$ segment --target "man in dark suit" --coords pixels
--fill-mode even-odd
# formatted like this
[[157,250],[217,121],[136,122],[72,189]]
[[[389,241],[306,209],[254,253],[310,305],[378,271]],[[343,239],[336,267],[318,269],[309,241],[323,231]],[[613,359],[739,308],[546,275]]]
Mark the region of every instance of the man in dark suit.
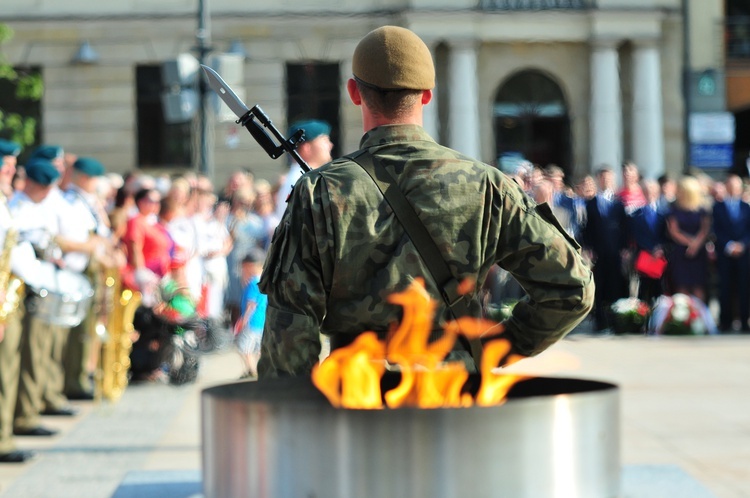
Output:
[[597,194],[586,202],[586,225],[583,231],[583,245],[591,254],[591,259],[594,265],[593,273],[596,286],[594,307],[595,331],[601,331],[610,327],[610,307],[616,300],[627,296],[627,281],[624,275],[622,255],[626,247],[625,212],[623,204],[614,196],[615,180],[613,171],[607,166],[596,171],[596,178],[599,190]]
[[731,331],[733,321],[738,313],[742,332],[750,332],[748,321],[750,317],[750,296],[749,292],[750,266],[747,249],[750,239],[750,205],[740,199],[743,187],[741,178],[736,175],[729,175],[725,181],[726,193],[724,200],[714,204],[713,213],[713,232],[714,230],[719,282],[719,300],[720,306],[719,327],[722,332]]
[[[565,229],[572,236],[577,238],[579,233],[580,228],[577,222],[577,217],[575,201],[571,193],[564,183],[565,174],[562,168],[554,164],[550,164],[544,170],[546,179],[549,181],[553,188],[553,197],[550,206]],[[566,213],[560,217],[559,213]]]
[[[664,252],[663,246],[666,233],[666,211],[660,208],[658,203],[660,192],[659,184],[655,181],[646,179],[641,182],[641,187],[645,196],[646,204],[634,211],[628,221],[628,230],[630,243],[635,247],[634,257],[637,258],[640,251],[645,251],[656,258],[664,258]],[[663,293],[662,278],[653,278],[637,272],[639,280],[638,298],[650,303]]]

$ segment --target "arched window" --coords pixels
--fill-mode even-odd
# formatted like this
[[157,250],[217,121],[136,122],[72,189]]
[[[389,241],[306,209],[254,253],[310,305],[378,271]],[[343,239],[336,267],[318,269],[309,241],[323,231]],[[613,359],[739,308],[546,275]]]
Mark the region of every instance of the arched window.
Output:
[[550,164],[556,164],[564,169],[569,176],[572,171],[570,121],[566,102],[560,87],[551,79],[542,72],[534,70],[526,70],[513,75],[500,86],[494,102],[493,117],[498,164],[503,170],[512,172],[519,159],[524,159],[544,167]]

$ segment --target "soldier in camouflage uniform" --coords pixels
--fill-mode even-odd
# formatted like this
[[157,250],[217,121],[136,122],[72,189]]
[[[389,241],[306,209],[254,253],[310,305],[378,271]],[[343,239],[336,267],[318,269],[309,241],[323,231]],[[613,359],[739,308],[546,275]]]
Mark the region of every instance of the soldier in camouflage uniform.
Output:
[[[516,354],[535,355],[559,340],[588,314],[593,303],[594,287],[591,271],[580,256],[580,247],[560,227],[546,204],[537,206],[519,187],[499,170],[437,144],[422,128],[422,107],[431,100],[435,68],[428,48],[412,31],[388,25],[370,32],[358,45],[353,56],[353,78],[346,84],[352,103],[361,107],[365,133],[359,146],[372,157],[376,168],[384,168],[392,175],[436,243],[456,279],[483,282],[495,263],[513,274],[529,295],[515,306],[512,317],[506,322],[504,336],[511,341]],[[400,307],[387,303],[387,295],[404,289],[414,277],[425,277],[427,289],[438,300],[440,295],[418,251],[371,178],[360,165],[345,157],[305,174],[296,184],[283,219],[274,236],[259,286],[269,297],[259,368],[260,377],[309,374],[320,353],[319,331],[331,336],[332,349],[348,343],[358,334],[371,329],[384,337],[391,323],[399,319]],[[474,295],[470,311],[479,317],[482,309]],[[449,316],[444,312],[438,321]]]

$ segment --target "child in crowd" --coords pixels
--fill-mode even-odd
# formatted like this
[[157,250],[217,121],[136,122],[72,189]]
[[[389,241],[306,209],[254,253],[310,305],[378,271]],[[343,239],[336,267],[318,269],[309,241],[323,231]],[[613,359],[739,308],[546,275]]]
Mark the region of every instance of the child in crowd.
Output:
[[245,365],[246,371],[242,378],[257,379],[257,364],[260,357],[261,340],[267,305],[267,296],[261,293],[258,286],[259,281],[265,259],[265,253],[260,249],[252,247],[242,261],[241,272],[244,289],[241,302],[241,316],[236,325],[236,343]]

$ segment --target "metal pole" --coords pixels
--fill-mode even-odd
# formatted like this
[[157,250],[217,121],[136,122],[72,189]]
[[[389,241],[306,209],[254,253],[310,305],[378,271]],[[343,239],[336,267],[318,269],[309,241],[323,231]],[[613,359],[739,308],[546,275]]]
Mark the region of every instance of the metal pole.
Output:
[[682,0],[683,34],[683,86],[684,108],[683,130],[684,144],[684,160],[683,171],[688,172],[690,165],[690,132],[689,128],[691,109],[691,54],[690,31],[690,15],[689,0]]
[[[208,106],[209,106],[209,92],[204,78],[198,78],[200,104],[198,112],[199,140],[199,172],[213,181],[214,177],[213,164],[209,152],[208,140],[211,132],[211,125]],[[198,5],[198,28],[196,33],[198,57],[200,64],[207,64],[207,55],[212,50],[210,46],[211,42],[210,19],[208,0],[199,0]]]

